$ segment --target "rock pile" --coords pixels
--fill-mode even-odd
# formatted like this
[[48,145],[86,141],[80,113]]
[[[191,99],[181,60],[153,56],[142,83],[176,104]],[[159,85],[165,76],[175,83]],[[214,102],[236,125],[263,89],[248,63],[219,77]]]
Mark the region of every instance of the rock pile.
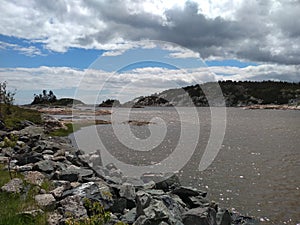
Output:
[[[84,204],[84,199],[88,199],[92,202],[100,202],[104,209],[111,212],[111,220],[106,224],[114,224],[120,221],[126,224],[143,225],[218,225],[245,224],[257,224],[256,220],[229,211],[221,208],[215,203],[208,200],[205,192],[189,187],[181,186],[178,177],[174,175],[162,180],[162,174],[146,174],[139,179],[124,177],[121,171],[112,164],[102,166],[97,154],[85,154],[81,151],[72,147],[68,139],[46,136],[43,132],[43,128],[30,125],[21,131],[1,132],[0,141],[12,134],[19,138],[14,148],[1,148],[0,153],[1,162],[7,162],[11,156],[10,167],[14,170],[24,174],[24,181],[40,187],[39,194],[35,196],[38,208],[29,212],[23,212],[33,215],[48,211],[48,224],[64,224],[69,217],[81,219],[89,217],[88,210]],[[22,179],[16,178],[1,187],[1,191],[18,193],[25,192]],[[49,179],[54,188],[47,193],[41,186],[45,179]]]

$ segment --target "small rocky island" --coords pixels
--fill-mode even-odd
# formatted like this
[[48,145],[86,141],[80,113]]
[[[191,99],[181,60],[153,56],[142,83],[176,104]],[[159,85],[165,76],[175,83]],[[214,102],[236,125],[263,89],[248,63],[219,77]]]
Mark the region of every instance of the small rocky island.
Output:
[[[139,178],[126,177],[114,164],[102,165],[98,153],[87,154],[73,147],[67,138],[50,136],[47,126],[37,125],[25,120],[21,129],[8,129],[4,127],[0,132],[0,162],[2,172],[10,173],[11,179],[1,186],[0,194],[6,194],[10,196],[17,196],[21,199],[27,199],[31,194],[34,204],[18,213],[17,217],[31,218],[34,222],[37,217],[45,218],[44,224],[77,224],[76,221],[80,221],[84,224],[112,224],[157,225],[220,225],[243,224],[258,224],[257,220],[220,207],[215,203],[206,198],[206,192],[189,187],[182,186],[175,173],[163,179],[166,174],[158,174],[148,173]],[[100,223],[91,223],[96,221]]]

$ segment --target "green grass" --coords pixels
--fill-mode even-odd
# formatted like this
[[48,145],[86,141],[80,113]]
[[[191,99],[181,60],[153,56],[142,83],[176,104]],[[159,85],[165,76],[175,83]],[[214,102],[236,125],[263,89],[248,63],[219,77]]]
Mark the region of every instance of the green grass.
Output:
[[[46,224],[46,214],[40,215],[35,218],[29,216],[19,215],[20,212],[28,210],[37,209],[37,207],[34,198],[35,195],[38,194],[38,187],[24,183],[29,190],[25,194],[11,194],[4,192],[0,192],[0,225],[33,225],[38,224],[42,225]],[[4,166],[0,164],[0,185],[1,187],[10,180],[8,171],[4,170]],[[18,174],[14,174],[14,177],[18,177],[22,179],[22,175]]]
[[51,136],[67,136],[72,133],[78,131],[76,130],[80,130],[83,126],[84,127],[95,125],[106,124],[111,124],[111,122],[110,121],[100,120],[96,120],[94,121],[87,121],[83,122],[71,123],[65,124],[67,128],[68,129],[63,129],[63,128],[53,131],[48,134]]
[[21,121],[28,120],[32,122],[37,124],[41,124],[42,122],[41,113],[35,110],[22,108],[17,106],[9,106],[2,104],[0,104],[0,114],[7,128],[12,129],[18,129],[19,126]]
[[51,136],[59,136],[64,137],[62,136],[67,136],[72,133],[80,129],[81,127],[83,127],[78,124],[73,124],[69,123],[71,124],[65,124],[67,128],[68,129],[63,129],[63,128],[53,131],[48,134]]

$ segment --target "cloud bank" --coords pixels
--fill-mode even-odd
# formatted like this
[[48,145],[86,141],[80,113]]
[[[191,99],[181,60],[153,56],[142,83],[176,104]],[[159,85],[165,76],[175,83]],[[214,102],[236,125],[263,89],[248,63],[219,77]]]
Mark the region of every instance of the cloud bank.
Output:
[[[87,103],[97,103],[108,98],[117,98],[124,102],[142,95],[147,95],[162,91],[171,88],[176,88],[205,82],[223,80],[282,80],[283,76],[286,81],[295,82],[299,82],[299,66],[291,65],[270,65],[250,66],[245,68],[231,67],[202,67],[194,69],[188,69],[174,70],[162,68],[140,68],[125,72],[120,74],[106,71],[89,69],[81,70],[65,67],[50,67],[28,68],[0,68],[0,76],[9,83],[9,88],[17,89],[18,93],[21,93],[17,102],[21,104],[28,103],[29,99],[22,99],[22,92],[35,90],[51,89],[62,90],[68,89],[77,90],[77,98],[79,98]],[[70,92],[69,96],[58,96],[61,97],[74,97],[74,92]]]

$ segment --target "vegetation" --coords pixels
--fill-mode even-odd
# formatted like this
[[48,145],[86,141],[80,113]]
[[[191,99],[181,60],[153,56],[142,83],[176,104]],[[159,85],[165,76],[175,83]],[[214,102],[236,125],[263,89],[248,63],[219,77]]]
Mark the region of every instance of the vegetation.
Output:
[[103,101],[100,105],[99,103],[99,107],[117,107],[121,105],[119,101],[120,100],[110,99],[105,100],[107,101]]
[[[227,106],[244,106],[256,104],[300,104],[300,83],[295,83],[272,81],[233,81],[230,80],[226,81],[219,81],[218,83],[222,91]],[[208,101],[203,90],[208,90],[211,96],[218,95],[217,91],[214,87],[216,83],[212,82],[194,85],[176,89],[170,89],[157,94],[145,97],[141,97],[136,100],[134,104],[140,106],[151,106],[155,105],[162,106],[162,105],[167,106],[173,104],[175,105],[179,103],[183,106],[189,104],[189,99],[197,106],[209,106]],[[189,96],[190,98],[184,98]]]
[[54,95],[53,91],[50,90],[48,94],[47,90],[43,90],[41,94],[34,94],[34,99],[31,105],[47,105],[64,106],[76,104],[84,104],[82,101],[74,99],[69,98],[65,98],[57,99],[58,98]]
[[[3,148],[9,148],[11,149],[15,147],[17,143],[18,138],[16,136],[12,135],[9,135],[12,137],[8,138],[7,136],[2,140],[4,141],[0,142],[0,147]],[[12,152],[9,152],[8,169],[9,175],[12,180],[12,175],[10,165],[11,160],[12,156]]]
[[60,98],[62,99],[58,99],[55,103],[54,105],[61,106],[62,106],[74,105],[72,104],[77,105],[79,104],[83,105],[85,104],[81,101],[76,99],[68,98]]
[[68,128],[67,129],[61,128],[57,130],[55,130],[49,133],[50,136],[59,136],[64,137],[62,136],[67,136],[72,133],[80,129],[82,127],[76,124],[69,123],[64,125]]
[[[88,214],[89,217],[84,219],[79,219],[79,220],[72,217],[66,221],[66,224],[69,225],[102,225],[106,224],[111,220],[111,216],[110,212],[104,210],[104,207],[98,202],[93,202],[90,200],[86,198],[85,200],[84,198],[84,205],[87,210]],[[119,222],[114,225],[126,225],[126,224],[122,222]]]
[[50,90],[48,94],[47,91],[48,90],[44,90],[43,89],[42,94],[36,95],[38,94],[34,94],[34,99],[32,103],[31,104],[31,105],[40,104],[48,104],[53,103],[57,101],[57,99],[53,92]]
[[[34,196],[38,194],[39,190],[37,186],[29,184],[25,182],[26,189],[26,193],[20,194],[11,194],[4,192],[0,192],[0,225],[33,225],[37,224],[42,225],[46,224],[46,214],[42,214],[37,216],[38,217],[34,217],[26,215],[20,213],[29,210],[35,209],[37,208]],[[4,166],[0,164],[0,186],[2,186],[10,180],[10,177],[8,171],[4,170]],[[23,179],[22,175],[17,173],[16,177]]]
[[[2,117],[2,119],[7,129],[18,129],[22,128],[22,121],[30,121],[36,124],[42,124],[42,122],[41,113],[35,110],[23,108],[16,106],[11,105],[10,108],[9,113],[7,110],[3,110]],[[3,105],[2,103],[2,108],[8,107],[7,105]]]
[[67,136],[72,133],[82,128],[83,127],[95,125],[105,124],[109,124],[111,123],[110,121],[100,120],[97,120],[93,121],[87,121],[81,122],[75,123],[77,122],[72,123],[68,123],[64,125],[68,128],[67,129],[61,128],[57,130],[55,130],[49,133],[49,135],[54,136]]
[[3,114],[10,114],[11,112],[11,105],[13,105],[14,100],[15,92],[9,91],[7,89],[7,82],[5,81],[1,83],[0,84],[0,120],[2,116],[3,118]]

